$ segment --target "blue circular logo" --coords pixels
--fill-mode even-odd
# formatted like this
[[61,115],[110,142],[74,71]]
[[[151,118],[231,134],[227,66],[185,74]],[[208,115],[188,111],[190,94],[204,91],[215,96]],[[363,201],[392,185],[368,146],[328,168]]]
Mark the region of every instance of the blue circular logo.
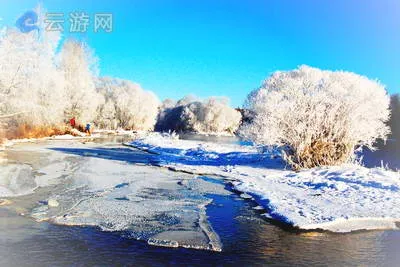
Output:
[[16,22],[16,26],[21,32],[26,33],[30,32],[34,30],[39,30],[39,28],[37,25],[38,20],[38,16],[36,12],[32,11],[26,11]]

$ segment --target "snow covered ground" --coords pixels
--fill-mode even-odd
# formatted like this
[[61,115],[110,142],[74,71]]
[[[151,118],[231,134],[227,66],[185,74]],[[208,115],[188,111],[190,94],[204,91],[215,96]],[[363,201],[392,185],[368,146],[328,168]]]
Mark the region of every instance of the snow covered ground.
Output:
[[380,229],[400,229],[400,173],[376,168],[370,169],[359,165],[351,164],[306,170],[296,172],[286,169],[284,163],[277,157],[271,154],[260,154],[255,147],[247,146],[219,144],[208,142],[180,140],[175,136],[151,134],[149,136],[133,141],[129,145],[159,155],[159,165],[175,170],[204,175],[218,175],[230,180],[236,190],[249,194],[267,211],[265,216],[284,222],[303,229],[322,229],[337,232],[347,232],[357,230]]

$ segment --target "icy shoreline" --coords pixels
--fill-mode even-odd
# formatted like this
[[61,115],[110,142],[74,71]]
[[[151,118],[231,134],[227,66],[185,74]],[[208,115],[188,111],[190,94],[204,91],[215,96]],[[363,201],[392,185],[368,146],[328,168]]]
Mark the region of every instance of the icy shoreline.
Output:
[[[28,216],[38,222],[47,221],[54,224],[69,226],[87,226],[96,227],[103,231],[120,232],[130,238],[145,241],[150,245],[172,247],[181,247],[217,251],[222,251],[222,244],[217,234],[208,221],[206,210],[211,201],[205,194],[229,195],[229,191],[225,190],[223,184],[216,185],[198,176],[171,172],[159,168],[146,163],[153,158],[148,154],[137,150],[125,148],[118,143],[105,141],[105,144],[76,142],[72,140],[61,140],[63,141],[16,144],[6,151],[9,162],[0,165],[0,205],[11,205],[20,201],[21,197],[32,202],[27,209],[15,208],[20,215]],[[137,160],[130,161],[136,154]]]
[[143,138],[135,140],[127,145],[159,155],[160,160],[159,165],[176,171],[181,171],[195,174],[220,176],[231,180],[236,190],[249,194],[267,211],[266,216],[302,229],[320,229],[335,232],[349,232],[359,230],[388,229],[400,229],[400,173],[376,168],[370,169],[359,165],[349,164],[324,168],[316,168],[297,172],[286,170],[283,161],[270,154],[260,154],[255,147],[229,144],[219,144],[207,142],[182,140],[167,135],[151,134]]

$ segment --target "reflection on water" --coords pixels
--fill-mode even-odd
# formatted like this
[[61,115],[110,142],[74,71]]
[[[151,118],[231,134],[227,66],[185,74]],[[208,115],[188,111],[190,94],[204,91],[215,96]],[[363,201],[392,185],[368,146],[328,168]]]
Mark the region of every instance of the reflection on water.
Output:
[[[129,233],[119,232],[103,232],[94,227],[72,227],[53,225],[46,222],[39,223],[20,215],[32,208],[51,191],[57,189],[50,187],[39,190],[32,195],[10,199],[14,203],[0,207],[0,266],[26,266],[39,265],[43,266],[56,265],[124,265],[147,266],[182,265],[201,266],[208,265],[239,266],[272,265],[286,266],[299,265],[305,266],[314,265],[327,265],[356,266],[371,265],[396,266],[400,260],[399,248],[400,242],[400,231],[374,231],[345,234],[336,234],[324,232],[303,232],[292,229],[284,229],[273,223],[266,221],[261,215],[262,211],[252,210],[255,204],[232,193],[224,195],[207,195],[214,200],[207,207],[207,215],[213,228],[218,234],[223,244],[223,252],[216,252],[177,248],[150,247],[147,243],[129,238]],[[19,152],[23,162],[37,162],[38,155],[26,153],[21,146],[11,153],[16,160]],[[125,149],[116,145],[115,141],[105,140],[98,146]]]
[[257,265],[276,264],[281,266],[304,265],[336,265],[347,266],[373,265],[396,266],[399,260],[398,248],[400,240],[400,232],[392,231],[377,231],[348,234],[313,233],[299,233],[284,230],[261,219],[259,215],[250,209],[250,204],[233,196],[214,198],[214,203],[208,207],[208,215],[213,226],[220,236],[225,248],[222,252],[211,252],[198,250],[175,248],[165,248],[150,246],[143,242],[134,240],[119,232],[103,232],[96,228],[86,227],[67,227],[35,222],[9,211],[2,209],[0,222],[0,266],[65,265],[77,264],[88,265],[120,265],[153,266],[172,264],[181,265],[204,266],[205,262],[209,265],[247,265],[252,266]]

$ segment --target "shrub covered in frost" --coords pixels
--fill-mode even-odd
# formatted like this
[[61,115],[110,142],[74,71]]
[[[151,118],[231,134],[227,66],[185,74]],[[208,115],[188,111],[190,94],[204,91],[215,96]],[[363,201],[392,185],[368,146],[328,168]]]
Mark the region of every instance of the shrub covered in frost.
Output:
[[250,93],[245,105],[253,114],[252,122],[243,126],[240,133],[247,138],[259,144],[270,146],[279,146],[283,148],[284,159],[295,169],[308,168],[316,166],[340,164],[349,160],[353,154],[355,148],[365,146],[374,149],[373,144],[377,138],[385,139],[390,130],[386,123],[389,117],[389,98],[384,87],[377,82],[350,72],[336,71],[325,71],[306,66],[302,66],[295,70],[286,72],[277,72],[267,79],[260,88]]
[[231,134],[235,132],[239,126],[241,119],[241,114],[237,111],[228,105],[228,100],[224,98],[209,98],[203,101],[190,97],[185,97],[175,104],[170,100],[164,101],[159,114],[156,129],[160,131],[167,131],[169,130],[181,132],[190,132],[214,134],[222,134],[227,133]]
[[143,90],[139,85],[130,81],[110,78],[102,78],[98,80],[97,90],[103,97],[102,103],[98,108],[95,124],[102,128],[113,129],[120,128],[141,131],[146,131],[153,130],[155,125],[158,112],[159,102],[158,98],[151,92]]

